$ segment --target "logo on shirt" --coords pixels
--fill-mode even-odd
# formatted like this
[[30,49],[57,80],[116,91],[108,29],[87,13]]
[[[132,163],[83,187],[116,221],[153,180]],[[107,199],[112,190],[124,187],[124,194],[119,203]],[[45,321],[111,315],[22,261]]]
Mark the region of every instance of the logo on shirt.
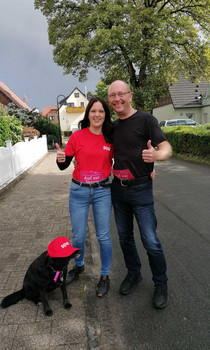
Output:
[[103,149],[109,151],[110,151],[111,148],[106,146],[103,146]]

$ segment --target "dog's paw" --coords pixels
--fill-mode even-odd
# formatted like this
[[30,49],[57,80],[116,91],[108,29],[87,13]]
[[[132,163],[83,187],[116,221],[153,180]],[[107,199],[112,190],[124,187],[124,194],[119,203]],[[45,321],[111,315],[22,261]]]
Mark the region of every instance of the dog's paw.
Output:
[[64,308],[66,309],[70,309],[72,306],[73,305],[69,303],[65,303],[67,304],[64,304]]
[[53,313],[54,312],[50,309],[48,309],[44,311],[45,316],[51,316]]

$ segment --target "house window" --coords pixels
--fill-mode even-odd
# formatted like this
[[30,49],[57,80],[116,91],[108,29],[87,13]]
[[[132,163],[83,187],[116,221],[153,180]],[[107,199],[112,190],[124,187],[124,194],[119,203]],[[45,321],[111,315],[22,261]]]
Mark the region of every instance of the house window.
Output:
[[84,102],[82,102],[80,103],[81,107],[84,107]]
[[50,121],[54,121],[55,119],[55,117],[53,116],[51,116],[49,117]]
[[79,93],[74,93],[74,97],[77,98],[79,98]]
[[69,103],[68,102],[67,107],[74,107],[74,103]]

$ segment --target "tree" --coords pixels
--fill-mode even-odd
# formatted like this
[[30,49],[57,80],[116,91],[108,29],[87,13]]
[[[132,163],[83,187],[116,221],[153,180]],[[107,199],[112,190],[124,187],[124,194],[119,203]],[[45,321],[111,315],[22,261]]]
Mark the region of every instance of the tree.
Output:
[[60,141],[60,129],[58,124],[53,124],[48,118],[40,116],[38,116],[37,120],[33,124],[33,125],[36,129],[40,131],[41,136],[45,134],[47,135],[47,139],[48,145],[52,146],[53,147],[56,142],[59,143]]
[[181,74],[192,80],[210,77],[209,66],[208,36],[210,0],[94,0],[80,0],[76,1],[58,0],[35,0],[35,7],[40,9],[47,19],[48,23],[49,43],[54,46],[54,61],[64,68],[64,73],[79,76],[80,81],[85,81],[88,70],[91,66],[99,70],[103,75],[104,80],[107,84],[117,78],[124,79],[129,82],[133,90],[136,107],[151,109],[158,100],[163,97],[169,84],[178,79]]
[[108,103],[108,85],[102,80],[101,80],[97,83],[95,93],[95,96],[98,96],[102,98]]
[[[7,106],[7,112],[12,120],[13,117],[13,120],[17,120],[20,125],[22,124],[25,127],[33,127],[40,132],[41,136],[45,134],[47,135],[47,139],[48,145],[55,147],[54,146],[54,142],[59,142],[60,138],[60,132],[59,125],[57,124],[52,124],[50,120],[46,117],[44,117],[40,114],[36,112],[25,109],[17,108],[13,103],[9,103]],[[1,114],[1,109],[0,111],[0,116]],[[26,129],[24,129],[25,133]]]
[[14,116],[19,120],[20,120],[23,126],[32,126],[34,122],[35,123],[37,119],[39,114],[37,112],[31,111],[25,108],[17,108],[14,103],[10,102],[7,106],[7,111],[10,116]]

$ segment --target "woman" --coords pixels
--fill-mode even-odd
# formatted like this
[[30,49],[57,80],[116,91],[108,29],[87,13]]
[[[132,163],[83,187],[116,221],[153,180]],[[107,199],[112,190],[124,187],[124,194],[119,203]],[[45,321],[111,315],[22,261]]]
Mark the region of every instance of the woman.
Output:
[[80,273],[84,271],[84,261],[86,228],[90,203],[92,205],[97,238],[100,246],[101,270],[101,276],[97,288],[97,296],[102,297],[108,292],[110,285],[109,275],[112,253],[112,248],[110,231],[111,201],[111,195],[109,178],[111,171],[112,158],[113,154],[112,147],[112,123],[109,108],[106,102],[100,98],[94,97],[88,103],[83,120],[79,122],[81,130],[76,131],[71,135],[63,153],[58,145],[56,145],[57,150],[57,161],[58,167],[62,170],[66,169],[75,155],[76,165],[74,171],[70,190],[69,207],[72,229],[72,245],[80,249],[81,253],[80,257],[76,258],[74,268],[70,270],[67,276],[66,283],[70,283],[77,278]]

